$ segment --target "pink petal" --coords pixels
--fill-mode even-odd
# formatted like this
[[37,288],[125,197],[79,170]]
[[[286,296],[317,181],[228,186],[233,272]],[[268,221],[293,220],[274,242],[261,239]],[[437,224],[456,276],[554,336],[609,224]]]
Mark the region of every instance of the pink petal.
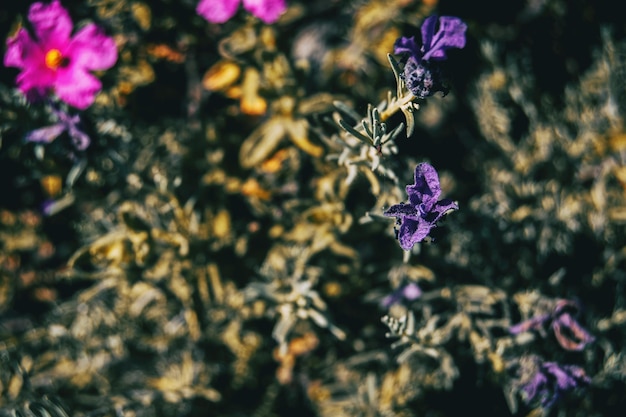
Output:
[[554,321],[552,325],[555,336],[560,345],[566,350],[575,351],[581,351],[590,343],[594,341],[594,337],[589,333],[568,313],[563,313]]
[[16,79],[16,83],[19,89],[30,98],[45,95],[47,91],[53,86],[55,80],[55,76],[54,72],[45,66],[44,52],[39,45],[33,40],[25,29],[20,29],[14,37],[7,42],[8,46],[4,59],[5,66],[10,66],[22,68]]
[[43,65],[31,64],[27,61],[24,66],[22,71],[18,75],[16,81],[18,88],[25,94],[32,97],[45,95],[46,91],[52,88],[55,82],[55,76],[54,72]]
[[68,42],[73,28],[73,24],[69,14],[65,8],[60,4],[59,0],[54,0],[49,4],[37,2],[32,4],[29,10],[28,19],[32,24],[36,36],[39,43],[46,49],[55,48],[63,51]]
[[27,61],[29,56],[38,55],[36,56],[41,57],[41,49],[29,35],[26,29],[22,28],[15,34],[15,36],[7,40],[7,49],[4,58],[4,65],[8,67],[14,67],[21,68],[24,66],[24,62]]
[[197,13],[211,23],[224,23],[234,16],[239,6],[240,0],[201,0],[196,9]]
[[287,8],[285,0],[243,0],[243,5],[245,9],[268,24],[275,23]]
[[422,293],[422,292],[420,288],[416,283],[412,282],[408,284],[403,288],[402,292],[404,296],[407,300],[414,300],[420,297]]
[[87,71],[75,65],[70,64],[68,67],[57,70],[57,79],[55,87],[55,91],[58,97],[65,102],[79,109],[84,110],[94,102],[96,94],[100,91],[102,85],[99,79],[98,79]]
[[90,23],[77,32],[71,40],[66,52],[67,56],[72,64],[80,68],[91,70],[104,70],[113,66],[117,60],[118,56],[118,52],[115,42],[112,37],[107,36],[99,27],[92,23]]

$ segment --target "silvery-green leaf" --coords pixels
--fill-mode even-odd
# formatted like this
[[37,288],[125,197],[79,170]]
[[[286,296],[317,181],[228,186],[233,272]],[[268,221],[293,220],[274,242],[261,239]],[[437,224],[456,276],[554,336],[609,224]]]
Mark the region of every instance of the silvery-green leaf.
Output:
[[358,139],[367,144],[371,144],[371,141],[369,137],[365,136],[365,135],[354,128],[341,119],[339,122],[340,126],[349,133],[351,134]]
[[362,118],[359,115],[353,110],[342,102],[337,100],[333,102],[333,104],[338,110],[342,112],[353,120],[356,121]]
[[409,137],[413,134],[415,125],[415,120],[414,109],[411,102],[411,105],[407,106],[403,106],[402,105],[401,110],[405,117],[407,124],[406,131],[407,129],[407,137]]

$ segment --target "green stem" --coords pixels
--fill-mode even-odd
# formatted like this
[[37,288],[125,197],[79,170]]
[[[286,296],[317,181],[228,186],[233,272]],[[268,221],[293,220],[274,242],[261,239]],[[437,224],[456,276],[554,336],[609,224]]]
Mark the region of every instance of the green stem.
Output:
[[380,117],[381,121],[385,121],[399,111],[403,107],[417,98],[410,91],[407,95],[390,103],[388,107],[382,112],[381,111]]

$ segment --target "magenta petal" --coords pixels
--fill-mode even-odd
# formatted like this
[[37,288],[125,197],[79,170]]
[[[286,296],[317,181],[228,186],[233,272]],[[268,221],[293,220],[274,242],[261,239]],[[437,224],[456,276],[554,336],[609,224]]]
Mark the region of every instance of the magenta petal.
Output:
[[15,36],[7,40],[7,49],[3,61],[4,66],[9,67],[15,67],[20,68],[23,66],[22,53],[23,49],[22,48],[23,39],[29,37],[25,29],[21,28]]
[[26,60],[34,55],[41,56],[41,52],[40,48],[32,38],[31,38],[26,29],[22,28],[15,34],[15,36],[7,40],[7,49],[4,58],[4,65],[8,67],[15,67],[22,68],[25,64]]
[[581,351],[590,343],[594,341],[593,336],[589,333],[568,313],[564,313],[555,319],[552,325],[555,336],[560,345],[566,350],[575,351]]
[[196,9],[197,13],[211,23],[224,23],[233,17],[237,11],[241,0],[201,0]]
[[56,82],[55,91],[58,97],[67,103],[79,109],[83,110],[90,106],[95,99],[96,94],[101,90],[101,82],[94,76],[88,72],[78,67],[72,65],[69,67],[58,71],[57,84]]
[[38,97],[44,96],[54,83],[54,73],[44,66],[44,54],[40,46],[31,37],[25,29],[20,29],[14,37],[8,40],[7,45],[8,45],[4,60],[4,65],[21,68],[21,72],[17,75],[16,82],[17,86],[27,97],[30,101],[34,101]]
[[278,20],[287,8],[285,0],[243,0],[243,4],[244,8],[267,24],[271,24]]
[[19,90],[28,95],[33,92],[40,95],[45,95],[46,91],[53,87],[55,80],[55,74],[50,70],[41,66],[29,66],[28,63],[18,75],[16,81]]
[[40,44],[47,48],[55,48],[62,49],[67,43],[70,37],[73,26],[70,16],[67,10],[60,4],[59,0],[54,0],[49,4],[38,2],[32,4],[29,10],[28,19],[32,24],[36,36]]
[[113,66],[117,60],[118,56],[117,48],[114,40],[105,34],[99,27],[92,23],[90,23],[77,32],[70,42],[66,52],[73,65],[83,69],[94,70],[104,70]]

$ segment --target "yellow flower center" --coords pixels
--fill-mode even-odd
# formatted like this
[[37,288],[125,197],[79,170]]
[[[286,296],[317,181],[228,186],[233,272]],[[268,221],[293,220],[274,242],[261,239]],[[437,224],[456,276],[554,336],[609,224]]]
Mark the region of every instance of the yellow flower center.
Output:
[[48,68],[55,70],[59,67],[63,65],[65,59],[61,53],[58,49],[51,49],[46,53],[45,58],[45,63]]

